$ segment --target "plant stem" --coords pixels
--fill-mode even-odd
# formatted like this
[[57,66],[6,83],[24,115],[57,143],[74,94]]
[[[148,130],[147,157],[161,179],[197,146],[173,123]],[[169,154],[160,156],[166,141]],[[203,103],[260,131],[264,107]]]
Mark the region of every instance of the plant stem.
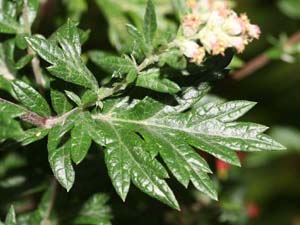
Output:
[[153,55],[147,58],[137,67],[137,71],[140,72],[152,64],[158,61],[159,59],[159,55]]
[[45,127],[47,119],[43,117],[42,117],[35,113],[21,106],[14,103],[1,98],[0,97],[0,102],[12,105],[19,108],[25,112],[25,113],[20,116],[19,118],[23,121],[38,127]]
[[[244,65],[241,69],[236,71],[231,74],[231,78],[235,80],[240,80],[247,77],[252,74],[256,71],[262,68],[271,62],[271,60],[267,55],[266,53],[262,53]],[[286,46],[289,46],[294,44],[300,41],[300,31],[298,31],[291,36],[286,43]]]
[[53,178],[51,186],[52,190],[51,195],[48,206],[42,221],[41,220],[41,225],[45,225],[49,224],[48,218],[49,219],[51,212],[54,206],[57,194],[57,189],[58,185],[56,180],[57,179]]
[[[36,82],[40,89],[40,92],[44,86],[44,82],[42,76],[42,71],[40,67],[40,61],[31,47],[30,48],[29,46],[27,51],[29,55],[33,55],[34,56],[31,62],[32,67]],[[28,0],[23,0],[23,4],[22,15],[24,21],[25,31],[30,35],[32,34],[31,29],[31,27],[29,23],[28,12],[27,10]]]

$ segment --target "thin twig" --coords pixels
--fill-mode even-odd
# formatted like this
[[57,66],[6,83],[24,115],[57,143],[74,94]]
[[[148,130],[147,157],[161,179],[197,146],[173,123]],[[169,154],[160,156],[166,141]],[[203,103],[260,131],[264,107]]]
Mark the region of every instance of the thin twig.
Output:
[[[252,74],[256,71],[260,69],[265,66],[271,62],[271,60],[267,55],[266,53],[262,53],[247,63],[239,70],[238,70],[231,74],[231,78],[235,80],[240,80]],[[289,46],[294,44],[300,41],[300,31],[298,31],[289,38],[286,43],[286,46]]]
[[53,178],[52,184],[51,189],[52,187],[52,190],[48,206],[42,221],[41,220],[41,225],[45,225],[50,224],[47,222],[49,222],[48,220],[51,214],[51,212],[54,206],[57,194],[57,190],[58,184],[55,178]]
[[[40,89],[40,92],[44,86],[44,82],[42,76],[42,71],[40,67],[40,61],[31,47],[30,48],[29,46],[27,51],[29,55],[33,55],[34,56],[31,62],[32,67],[36,82]],[[28,13],[27,8],[28,0],[23,0],[23,4],[22,15],[24,21],[25,31],[30,35],[32,34],[31,29],[31,27],[29,23]]]
[[4,99],[0,98],[0,102],[12,105],[24,111],[24,113],[20,116],[19,117],[21,120],[35,126],[40,127],[45,127],[46,125],[47,118],[42,117],[35,113],[19,105]]

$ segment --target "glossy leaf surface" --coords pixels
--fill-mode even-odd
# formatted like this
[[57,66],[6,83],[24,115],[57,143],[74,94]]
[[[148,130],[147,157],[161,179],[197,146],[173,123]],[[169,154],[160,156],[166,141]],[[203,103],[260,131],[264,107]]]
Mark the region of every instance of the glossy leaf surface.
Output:
[[94,89],[98,89],[98,85],[97,81],[93,75],[85,65],[80,57],[81,53],[80,37],[79,32],[74,22],[68,21],[69,22],[59,29],[56,33],[56,41],[60,44],[61,48],[57,46],[57,45],[54,41],[50,41],[40,36],[34,36],[26,38],[28,43],[39,55],[43,59],[53,65],[48,67],[48,71],[53,75],[59,78],[69,82],[89,88]]
[[196,152],[194,148],[202,150],[222,160],[234,165],[241,165],[235,151],[281,150],[285,148],[264,134],[266,127],[257,124],[233,121],[240,117],[253,107],[256,103],[245,101],[237,101],[225,102],[206,97],[207,86],[203,85],[198,90],[188,89],[183,98],[177,100],[180,104],[175,106],[167,105],[148,97],[142,100],[136,100],[130,101],[126,98],[119,100],[108,100],[104,102],[104,112],[93,116],[95,121],[91,120],[87,123],[94,127],[94,132],[90,134],[95,141],[105,147],[105,159],[109,174],[116,190],[123,200],[125,199],[129,189],[131,181],[144,192],[175,208],[179,208],[176,199],[164,179],[168,177],[167,172],[156,158],[157,154],[161,156],[169,169],[179,182],[186,186],[191,181],[197,189],[212,198],[217,199],[216,188],[207,174],[212,172],[203,158]]

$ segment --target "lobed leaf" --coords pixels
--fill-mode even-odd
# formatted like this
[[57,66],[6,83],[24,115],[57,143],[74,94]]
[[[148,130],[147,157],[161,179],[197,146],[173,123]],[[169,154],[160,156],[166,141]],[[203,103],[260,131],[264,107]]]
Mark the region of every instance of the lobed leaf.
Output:
[[285,148],[263,133],[267,127],[256,124],[234,121],[243,115],[256,104],[252,102],[242,101],[225,102],[206,97],[207,85],[201,85],[198,90],[190,88],[185,91],[182,99],[177,99],[179,105],[167,105],[149,97],[142,100],[133,100],[129,103],[127,98],[104,101],[103,112],[93,115],[94,120],[89,118],[89,126],[93,127],[90,135],[96,142],[105,147],[105,159],[109,174],[116,191],[124,201],[129,189],[131,181],[144,192],[175,208],[179,207],[171,190],[163,179],[168,177],[162,166],[155,157],[159,154],[171,172],[181,184],[187,187],[190,180],[197,189],[213,199],[217,199],[216,187],[207,174],[212,173],[205,160],[196,152],[194,148],[200,149],[228,163],[239,166],[240,163],[235,151],[250,151],[281,150]]
[[94,90],[98,90],[98,83],[96,79],[83,62],[80,55],[81,54],[80,37],[79,32],[74,22],[68,20],[68,23],[61,27],[56,33],[55,37],[61,47],[60,49],[55,42],[47,40],[40,36],[32,36],[26,38],[27,43],[46,61],[53,65],[47,68],[52,75],[69,82],[89,88]]

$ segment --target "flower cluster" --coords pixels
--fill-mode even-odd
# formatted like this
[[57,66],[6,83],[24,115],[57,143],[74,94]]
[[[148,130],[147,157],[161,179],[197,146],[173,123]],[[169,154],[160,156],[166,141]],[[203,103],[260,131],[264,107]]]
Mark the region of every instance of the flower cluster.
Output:
[[244,50],[246,45],[254,39],[258,39],[260,35],[260,28],[256,25],[251,24],[246,14],[239,15],[230,8],[229,3],[225,0],[187,0],[188,13],[183,16],[181,25],[182,29],[182,37],[176,42],[185,56],[192,59],[192,61],[200,65],[204,58],[206,53],[214,55],[223,54],[227,48],[235,48],[240,53]]

